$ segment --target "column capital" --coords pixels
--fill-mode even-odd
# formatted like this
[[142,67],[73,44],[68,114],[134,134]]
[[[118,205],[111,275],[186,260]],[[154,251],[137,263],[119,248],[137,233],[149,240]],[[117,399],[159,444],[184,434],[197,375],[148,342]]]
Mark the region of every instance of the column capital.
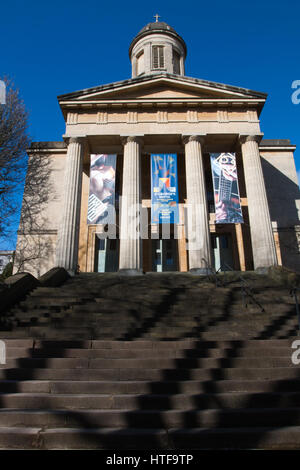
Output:
[[79,143],[83,144],[85,140],[85,136],[76,136],[72,137],[68,136],[64,136],[63,138],[67,145],[71,144],[72,143]]
[[195,141],[201,143],[199,144],[203,145],[205,141],[206,134],[199,134],[195,135],[182,135],[182,140],[184,144]]
[[264,134],[262,133],[260,134],[252,134],[254,135],[246,134],[245,135],[241,134],[239,136],[240,143],[243,144],[247,142],[256,142],[259,144]]
[[141,145],[143,145],[143,139],[144,135],[142,134],[140,135],[120,135],[121,141],[123,145],[133,142],[137,143]]

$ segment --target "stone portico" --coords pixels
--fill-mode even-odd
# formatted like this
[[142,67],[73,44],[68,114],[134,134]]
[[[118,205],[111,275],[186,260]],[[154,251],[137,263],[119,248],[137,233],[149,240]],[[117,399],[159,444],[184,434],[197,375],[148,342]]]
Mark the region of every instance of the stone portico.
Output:
[[[133,40],[129,50],[133,78],[60,96],[58,100],[66,123],[66,128],[62,143],[36,143],[28,152],[31,159],[37,152],[49,154],[51,175],[55,203],[50,199],[44,211],[45,218],[44,233],[34,234],[40,237],[51,235],[51,246],[44,262],[44,272],[54,266],[61,266],[70,271],[92,272],[97,270],[97,235],[106,231],[108,227],[87,224],[90,154],[116,154],[116,221],[113,240],[118,262],[114,269],[127,274],[152,271],[155,252],[172,250],[176,270],[204,274],[216,267],[216,247],[223,236],[230,245],[231,268],[239,270],[258,269],[281,264],[296,270],[299,266],[298,226],[300,226],[298,212],[299,194],[293,154],[295,147],[288,141],[264,140],[259,117],[267,97],[265,93],[193,78],[186,77],[184,63],[187,49],[183,39],[168,25],[158,22],[147,25]],[[163,225],[151,225],[151,188],[150,157],[151,153],[177,153],[178,160],[179,223],[169,227],[170,234],[165,237]],[[212,197],[212,181],[209,153],[235,152],[244,224],[216,224]],[[17,250],[21,247],[27,234],[20,229]],[[36,262],[27,263],[27,269],[36,275]],[[143,210],[130,211],[133,205],[141,206]]]

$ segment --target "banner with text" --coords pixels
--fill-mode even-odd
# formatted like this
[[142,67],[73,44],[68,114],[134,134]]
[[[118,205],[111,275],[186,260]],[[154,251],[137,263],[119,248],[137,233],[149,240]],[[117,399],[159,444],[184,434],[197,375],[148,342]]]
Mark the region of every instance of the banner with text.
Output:
[[178,198],[177,171],[177,154],[151,154],[151,223],[179,223]]
[[215,153],[210,154],[214,193],[216,224],[231,223],[243,223],[243,219],[240,201],[235,153]]
[[88,211],[87,224],[115,224],[115,184],[116,162],[117,156],[114,154],[110,155],[104,154],[90,154],[90,183],[89,190]]

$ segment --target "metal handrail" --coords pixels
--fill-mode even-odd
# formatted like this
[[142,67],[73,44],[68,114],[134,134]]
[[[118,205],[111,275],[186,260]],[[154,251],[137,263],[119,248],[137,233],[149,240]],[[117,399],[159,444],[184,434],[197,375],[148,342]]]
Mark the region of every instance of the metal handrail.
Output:
[[209,272],[212,276],[215,282],[216,286],[216,287],[223,286],[223,284],[221,280],[217,277],[217,275],[221,268],[219,268],[216,272],[215,268],[208,264],[207,260],[204,258],[202,258],[202,262],[203,260],[206,266],[207,272]]
[[[252,293],[251,288],[247,282],[241,277],[243,276],[238,275],[238,277],[243,284],[241,287],[243,297],[245,305],[246,309],[247,308],[246,297],[249,297],[251,301],[257,305],[261,310],[262,313],[266,312],[265,311],[264,307],[260,304],[254,296],[253,291]],[[234,271],[234,269],[230,266],[225,263],[225,266],[230,269],[228,270]]]
[[221,279],[217,277],[217,274],[220,272],[221,268],[221,266],[217,271],[215,268],[211,268],[211,271],[215,280],[216,286],[217,287],[221,286],[222,288],[224,285]]
[[[241,287],[241,290],[245,307],[247,308],[248,305],[246,301],[247,297],[255,304],[260,308],[262,313],[266,312],[265,311],[264,307],[262,306],[254,296],[253,291],[252,293],[251,288],[245,280],[239,275],[238,276],[238,277],[243,284]],[[202,262],[203,260],[206,266],[206,267],[210,272],[215,282],[216,287],[220,287],[218,286],[224,287],[224,283],[217,276],[218,272],[220,272],[221,268],[221,266],[217,271],[214,267],[210,266],[205,258],[202,258]],[[224,263],[224,264],[230,271],[234,271],[234,269],[230,266],[228,264]],[[300,324],[300,311],[299,313],[299,326]]]

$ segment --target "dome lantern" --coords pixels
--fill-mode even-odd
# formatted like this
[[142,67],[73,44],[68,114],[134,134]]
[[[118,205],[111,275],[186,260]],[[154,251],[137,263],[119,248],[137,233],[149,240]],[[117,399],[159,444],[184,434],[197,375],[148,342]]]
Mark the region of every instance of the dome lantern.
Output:
[[157,21],[148,24],[141,30],[133,40],[129,48],[129,55],[132,65],[132,78],[151,74],[155,74],[163,72],[172,74],[185,75],[184,64],[187,51],[185,42],[173,28],[166,23],[158,21],[158,15],[155,15]]

